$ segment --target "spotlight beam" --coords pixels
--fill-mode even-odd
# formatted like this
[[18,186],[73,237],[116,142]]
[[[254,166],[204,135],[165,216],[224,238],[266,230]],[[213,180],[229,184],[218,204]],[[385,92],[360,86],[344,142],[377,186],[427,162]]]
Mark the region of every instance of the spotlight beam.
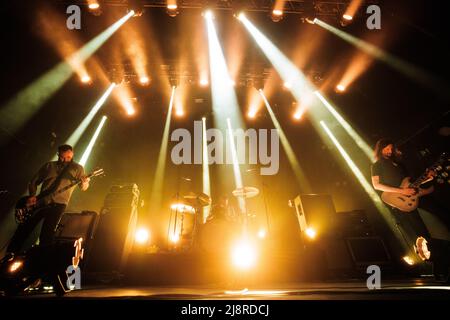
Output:
[[311,192],[311,187],[309,182],[304,173],[304,170],[302,169],[300,164],[296,157],[291,145],[284,132],[273,111],[269,103],[262,90],[258,90],[262,98],[271,118],[273,123],[279,134],[281,143],[296,177],[299,187],[302,192]]
[[[202,173],[203,193],[204,193],[208,195],[211,195],[210,179],[209,164],[207,144],[206,123],[206,118],[202,117],[202,145],[203,149],[202,156]],[[210,207],[206,206],[203,209],[203,222],[206,222],[206,218],[208,217],[209,213],[209,208]]]
[[328,127],[324,121],[320,121],[320,124],[330,139],[336,147],[343,158],[361,185],[372,201],[387,223],[392,232],[396,235],[397,239],[402,243],[404,249],[409,248],[402,236],[399,232],[395,227],[396,223],[390,212],[387,208],[382,202],[378,195],[351,158],[331,131]]
[[95,104],[91,110],[88,114],[83,120],[77,128],[71,135],[65,143],[70,145],[75,146],[93,119],[105,102],[113,90],[115,86],[115,84],[111,84],[106,91]]
[[91,139],[82,156],[79,162],[80,165],[85,166],[92,152],[94,146],[103,127],[108,117],[104,116],[103,116],[94,134]]
[[[316,94],[328,110],[338,121],[357,143],[357,144],[369,158],[373,161],[372,151],[368,145],[332,106],[322,97],[318,95],[316,90],[310,85],[305,77],[299,69],[265,36],[245,17],[241,17],[240,19],[268,59],[269,59],[285,83],[289,83],[289,89],[300,104],[303,99],[303,102],[310,102],[312,96],[311,92],[316,92]],[[306,107],[302,106],[295,113],[301,116],[304,112]],[[318,121],[315,108],[311,108],[311,112],[315,119]],[[314,125],[318,126],[317,121]]]
[[352,127],[336,110],[324,97],[319,91],[314,91],[315,94],[326,108],[332,114],[358,146],[364,153],[373,164],[375,161],[372,150],[370,147],[365,141]]
[[450,99],[450,95],[448,89],[448,84],[444,84],[440,79],[438,79],[424,70],[409,63],[375,46],[367,42],[336,28],[316,18],[314,20],[315,24],[325,29],[373,57],[381,61],[413,80],[434,90],[442,95],[445,95],[447,99]]
[[[239,162],[237,154],[235,142],[233,133],[233,129],[231,125],[231,121],[230,118],[226,118],[227,126],[227,131],[229,138],[227,141],[229,141],[229,148],[231,152],[232,161],[233,165],[233,169],[235,184],[236,189],[241,188],[243,187],[242,176],[239,165]],[[240,197],[239,196],[238,200],[241,211],[243,213],[246,215],[246,209],[245,202],[244,198]],[[246,217],[244,220],[246,224]]]
[[153,210],[159,210],[161,207],[165,169],[167,155],[169,136],[170,126],[175,94],[176,88],[177,87],[173,86],[167,115],[164,128],[163,137],[160,148],[152,191],[150,204],[151,204]]
[[[94,53],[132,16],[132,12],[130,12],[87,43],[79,50],[47,72],[30,84],[4,105],[0,111],[0,125],[4,131],[14,134],[22,128],[33,116],[39,109],[44,104],[58,91],[71,76],[75,70],[70,66],[77,65],[81,65]],[[4,144],[4,137],[0,137],[0,144]]]
[[297,101],[300,102],[305,91],[310,92],[314,91],[310,86],[306,78],[298,69],[275,45],[251,23],[245,16],[241,16],[239,19],[244,25],[257,44],[275,68],[282,79],[284,83],[289,83],[289,89],[292,93]]

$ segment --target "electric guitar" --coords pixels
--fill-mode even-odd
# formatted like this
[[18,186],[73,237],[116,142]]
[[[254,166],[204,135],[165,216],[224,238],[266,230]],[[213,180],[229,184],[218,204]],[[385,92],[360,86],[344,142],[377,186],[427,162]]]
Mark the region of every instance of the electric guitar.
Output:
[[[27,203],[30,196],[25,196],[19,199],[15,207],[15,216],[17,223],[21,224],[27,221],[34,213],[38,209],[44,206],[46,202],[45,201],[47,198],[53,195],[59,194],[74,187],[83,181],[79,178],[70,184],[55,191],[50,193],[41,193],[37,196],[36,203],[31,205]],[[104,174],[104,169],[97,169],[92,172],[85,177],[87,178],[96,177]]]
[[[435,163],[430,167],[415,181],[411,182],[409,177],[404,178],[399,187],[402,188],[411,188],[416,189],[416,193],[412,195],[404,195],[399,193],[383,192],[381,196],[382,201],[391,206],[398,209],[403,212],[410,212],[418,208],[420,195],[419,191],[419,187],[423,184],[435,179],[440,183],[444,183],[445,179],[450,183],[448,172],[450,168],[448,164],[450,160],[449,154],[443,153]],[[430,170],[434,174],[430,176]]]

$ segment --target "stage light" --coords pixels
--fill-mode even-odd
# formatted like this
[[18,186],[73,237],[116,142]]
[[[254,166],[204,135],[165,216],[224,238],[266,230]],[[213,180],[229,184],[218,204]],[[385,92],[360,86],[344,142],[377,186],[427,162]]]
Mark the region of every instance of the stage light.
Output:
[[209,83],[208,79],[203,78],[203,79],[200,80],[200,85],[201,87],[205,87],[209,85]]
[[143,85],[148,85],[150,81],[149,77],[145,76],[141,76],[139,80],[140,84]]
[[131,116],[135,114],[136,113],[135,109],[131,106],[127,106],[126,109],[126,111],[127,115]]
[[405,256],[402,258],[404,262],[405,262],[409,265],[411,266],[415,264],[414,259],[413,259],[409,256]]
[[88,4],[88,8],[91,10],[96,10],[100,8],[100,4],[97,2],[93,2]]
[[82,79],[80,79],[83,84],[88,84],[92,83],[91,80],[92,80],[90,76],[89,75],[85,75],[80,78]]
[[276,9],[272,11],[272,15],[273,14],[277,16],[279,16],[283,15],[283,11],[278,9]]
[[273,22],[278,22],[282,20],[283,18],[283,11],[281,10],[276,9],[272,11],[271,18]]
[[136,231],[135,236],[135,241],[139,244],[144,244],[148,243],[149,239],[149,232],[147,229],[143,228],[140,228]]
[[177,109],[176,112],[176,116],[181,117],[184,115],[184,111],[181,109]]
[[236,83],[233,79],[229,79],[229,83],[231,86],[235,86],[236,84]]
[[180,235],[177,233],[175,234],[171,233],[169,237],[169,240],[173,243],[178,243],[180,239]]
[[14,261],[10,266],[9,269],[8,269],[10,273],[14,273],[23,267],[23,262],[19,260]]
[[179,13],[177,4],[168,4],[167,7],[167,11],[166,9],[167,14],[171,17],[176,17]]
[[128,0],[128,9],[131,14],[132,11],[132,16],[135,17],[139,17],[143,15],[145,9],[144,8],[143,0]]
[[284,85],[284,88],[288,89],[292,89],[292,84],[289,82],[284,82],[283,87]]
[[264,239],[267,235],[267,231],[265,229],[261,228],[258,232],[258,236],[260,239]]
[[214,19],[214,15],[212,11],[210,10],[206,10],[203,14],[204,18],[207,19],[211,20]]
[[302,118],[303,112],[301,111],[296,111],[294,114],[294,119],[299,120]]
[[108,117],[104,116],[103,116],[99,124],[83,154],[79,162],[80,165],[85,166],[87,161],[89,158],[100,133]]
[[232,254],[232,258],[233,264],[237,267],[241,269],[248,269],[254,266],[256,262],[256,249],[252,244],[245,240],[241,240],[240,242],[236,244],[233,248]]
[[353,17],[347,14],[344,14],[343,17],[343,19],[348,20],[346,21],[350,21],[354,18]]
[[252,119],[255,118],[256,114],[255,110],[250,110],[247,115],[248,115],[248,117]]
[[246,17],[244,12],[239,12],[236,16],[238,20],[241,20]]
[[313,239],[311,240],[315,239],[317,233],[316,232],[313,228],[307,228],[305,232],[305,233],[309,239]]
[[346,89],[346,87],[344,85],[340,84],[339,83],[336,87],[336,91],[340,93],[344,92]]

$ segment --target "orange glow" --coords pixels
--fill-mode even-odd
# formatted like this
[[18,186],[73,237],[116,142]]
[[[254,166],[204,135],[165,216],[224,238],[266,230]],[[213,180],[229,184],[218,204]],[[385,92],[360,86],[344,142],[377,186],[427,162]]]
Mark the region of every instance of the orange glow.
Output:
[[304,111],[304,109],[303,108],[299,108],[294,114],[294,119],[299,120],[302,118]]
[[92,80],[90,76],[86,74],[87,75],[82,76],[80,80],[81,80],[81,82],[85,84],[89,84],[91,81]]
[[[246,34],[243,32],[242,27],[239,23],[234,23],[230,25],[227,31],[226,40],[222,46],[223,46],[225,57],[226,63],[227,61],[229,75],[231,79],[235,79],[231,83],[234,87],[235,83],[236,85],[235,80],[239,78],[240,71],[247,51],[247,47],[249,43],[245,38]],[[227,50],[227,48],[232,48],[232,50]]]
[[272,13],[273,15],[278,16],[282,16],[283,14],[284,7],[285,3],[285,0],[276,0]]
[[171,10],[175,10],[179,7],[177,5],[177,1],[175,0],[167,0],[167,9]]
[[43,7],[37,14],[37,22],[38,24],[36,28],[41,36],[55,49],[61,58],[65,60],[83,83],[87,83],[82,80],[89,76],[85,66],[78,55],[72,56],[82,45],[82,43],[73,32],[66,28],[61,28],[60,26],[66,23],[64,19],[52,9]]
[[248,103],[249,107],[248,109],[247,116],[251,119],[255,118],[257,116],[256,115],[263,106],[263,101],[258,91],[253,88],[248,88],[247,96],[248,98]]
[[140,79],[143,78],[148,77],[147,64],[148,66],[146,51],[146,47],[144,39],[140,27],[136,28],[136,26],[132,24],[125,24],[120,32],[121,37],[122,45],[126,54],[130,60],[133,67],[136,73]]
[[100,5],[97,0],[90,0],[86,1],[88,2],[88,8],[91,10],[96,10],[100,8]]
[[283,11],[282,10],[278,10],[274,9],[272,13],[277,16],[279,16],[283,15]]
[[343,84],[341,83],[336,86],[336,90],[339,92],[344,92],[346,90],[346,86]]
[[200,86],[205,87],[209,85],[209,82],[207,78],[202,78],[200,81]]
[[148,85],[150,81],[149,77],[147,76],[142,76],[141,78],[140,76],[139,82],[143,85]]
[[343,19],[350,21],[354,18],[353,17],[349,15],[345,14],[343,15]]
[[178,86],[175,93],[174,101],[174,105],[175,115],[178,117],[182,117],[185,115],[184,106],[186,95],[186,86]]
[[308,25],[304,25],[300,26],[305,30],[298,33],[298,37],[292,41],[296,44],[292,46],[292,52],[291,54],[293,63],[301,70],[308,66],[308,65],[313,59],[316,50],[320,50],[319,49],[325,40],[326,34],[325,30],[319,30],[315,28]]
[[112,94],[113,94],[115,98],[122,107],[124,110],[127,116],[132,116],[136,114],[136,111],[134,106],[132,97],[131,92],[130,92],[128,87],[124,86],[117,86],[113,92]]
[[[350,63],[347,67],[338,81],[339,89],[337,86],[336,89],[337,91],[342,92],[349,88],[353,82],[357,79],[370,67],[374,60],[374,59],[361,51],[357,51],[353,57]],[[379,39],[377,39],[376,43],[380,43]]]
[[344,19],[348,21],[351,21],[357,12],[360,7],[361,7],[363,0],[352,0],[350,4],[347,8],[343,16]]

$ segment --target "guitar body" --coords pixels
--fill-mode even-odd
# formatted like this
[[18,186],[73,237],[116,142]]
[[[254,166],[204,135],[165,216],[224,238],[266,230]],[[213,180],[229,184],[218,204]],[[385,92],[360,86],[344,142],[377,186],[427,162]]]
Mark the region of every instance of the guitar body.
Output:
[[27,200],[31,197],[27,196],[24,196],[17,201],[15,208],[15,217],[17,222],[19,223],[23,223],[32,216],[34,210],[35,210],[36,206],[28,206],[27,204]]
[[[399,193],[383,192],[381,196],[382,201],[391,206],[398,209],[403,212],[409,212],[413,211],[418,208],[419,202],[419,196],[418,194],[407,196]],[[410,181],[408,177],[401,182],[400,188],[406,188],[410,185]]]

